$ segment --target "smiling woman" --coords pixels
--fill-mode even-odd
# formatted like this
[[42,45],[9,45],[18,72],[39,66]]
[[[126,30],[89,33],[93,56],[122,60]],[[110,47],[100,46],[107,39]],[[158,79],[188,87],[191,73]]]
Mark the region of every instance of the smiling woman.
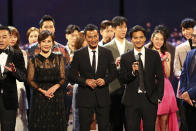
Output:
[[29,130],[34,131],[38,130],[49,131],[66,131],[66,112],[64,104],[64,93],[63,88],[61,88],[65,81],[64,59],[63,56],[52,53],[51,50],[53,46],[54,40],[53,34],[49,31],[45,30],[39,34],[38,38],[38,42],[40,46],[41,50],[41,52],[37,55],[29,60],[28,75],[28,81],[33,88],[32,100],[31,105],[29,125]]

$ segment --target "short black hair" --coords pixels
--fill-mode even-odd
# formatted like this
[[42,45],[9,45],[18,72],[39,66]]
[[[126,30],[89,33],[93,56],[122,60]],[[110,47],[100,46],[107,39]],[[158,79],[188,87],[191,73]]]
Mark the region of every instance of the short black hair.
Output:
[[164,34],[167,40],[169,37],[170,33],[168,27],[164,25],[159,25],[155,26],[155,29],[153,30],[162,30],[160,31],[164,32]]
[[71,25],[68,25],[65,31],[66,34],[70,34],[74,32],[76,29],[79,33],[80,31],[80,27],[78,25],[74,25],[70,24]]
[[89,31],[97,30],[98,33],[98,27],[96,25],[92,24],[90,24],[86,25],[86,27],[84,28],[84,32],[85,36],[88,30]]
[[43,30],[43,31],[39,33],[38,38],[38,43],[42,43],[40,42],[44,40],[48,37],[51,36],[52,38],[53,43],[54,41],[54,35],[52,34],[53,33],[47,30]]
[[39,23],[40,28],[42,28],[44,22],[47,21],[52,21],[55,26],[55,20],[49,15],[44,15],[41,19]]
[[6,26],[0,25],[0,30],[6,30],[10,33],[8,34],[11,34],[11,32],[9,28],[7,27],[9,26]]
[[186,18],[182,20],[181,23],[181,29],[182,27],[185,28],[192,28],[196,25],[196,21],[192,18]]
[[118,26],[123,25],[121,24],[126,23],[127,26],[127,20],[128,22],[127,18],[126,18],[122,16],[115,16],[112,20],[113,27],[116,28]]
[[109,26],[113,26],[113,25],[112,21],[108,20],[103,20],[100,25],[100,30],[104,30],[105,29]]
[[134,26],[130,29],[129,34],[130,38],[132,38],[133,33],[136,32],[140,31],[143,32],[143,33],[146,38],[146,31],[143,27],[139,25],[136,25]]

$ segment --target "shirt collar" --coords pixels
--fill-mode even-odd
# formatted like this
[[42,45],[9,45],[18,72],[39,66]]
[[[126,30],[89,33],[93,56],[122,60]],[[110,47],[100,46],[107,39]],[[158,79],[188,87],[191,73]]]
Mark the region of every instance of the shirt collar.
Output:
[[141,51],[139,52],[134,48],[134,54],[135,56],[139,54],[138,53],[141,53],[143,57],[145,54],[145,50],[144,46],[143,46]]
[[123,44],[124,46],[125,42],[125,37],[122,43],[118,40],[115,38],[115,40],[116,44],[121,45]]
[[93,50],[94,51],[98,52],[98,45],[97,48],[92,50],[91,47],[90,49],[88,45],[88,50],[91,54]]

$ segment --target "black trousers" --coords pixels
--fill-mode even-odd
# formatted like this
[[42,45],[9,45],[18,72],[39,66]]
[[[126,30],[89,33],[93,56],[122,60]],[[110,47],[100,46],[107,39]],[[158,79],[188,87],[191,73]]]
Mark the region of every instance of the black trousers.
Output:
[[80,131],[90,131],[90,126],[92,121],[93,115],[93,113],[96,113],[96,118],[98,125],[98,130],[101,131],[109,131],[110,126],[109,125],[109,106],[107,107],[79,107],[79,119],[80,127]]
[[140,127],[141,119],[143,120],[143,131],[155,131],[155,124],[156,120],[157,112],[158,105],[153,104],[149,101],[145,95],[146,94],[138,94],[137,98],[130,101],[136,101],[132,103],[134,104],[133,105],[127,106],[125,106],[125,115],[126,127],[126,131],[140,131]]
[[124,92],[123,88],[119,90],[118,93],[112,94],[111,95],[111,99],[110,114],[110,127],[111,129],[109,130],[114,131],[123,131],[123,125],[125,125],[124,107],[125,106],[121,104],[122,94],[123,96],[123,90]]
[[1,127],[1,131],[15,131],[16,117],[16,111],[18,110],[14,109],[11,109],[9,110],[5,108],[3,101],[2,95],[0,93],[0,119]]
[[191,106],[187,103],[184,103],[185,111],[185,117],[188,130],[189,131],[196,131],[196,108]]

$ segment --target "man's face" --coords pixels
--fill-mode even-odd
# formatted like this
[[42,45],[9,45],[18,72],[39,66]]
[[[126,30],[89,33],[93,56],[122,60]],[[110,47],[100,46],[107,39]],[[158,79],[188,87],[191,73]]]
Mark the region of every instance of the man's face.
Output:
[[192,36],[193,45],[194,44],[196,44],[196,30],[192,33],[191,37]]
[[7,48],[9,44],[10,40],[10,35],[8,31],[6,30],[0,30],[0,49],[4,49],[3,50]]
[[115,36],[116,37],[120,39],[124,39],[126,36],[127,30],[127,26],[125,22],[124,21],[121,25],[115,27],[117,28],[114,28]]
[[143,32],[141,31],[136,31],[138,32],[134,32],[132,35],[132,36],[131,40],[134,45],[135,48],[137,49],[141,49],[143,47],[146,40],[146,38]]
[[113,39],[114,34],[114,30],[113,30],[112,26],[107,26],[105,29],[101,30],[100,31],[101,36],[102,34],[103,40],[106,40],[104,42],[108,43],[109,42]]
[[85,38],[88,44],[89,48],[94,49],[97,47],[99,40],[99,35],[97,31],[98,30],[94,30],[90,31],[87,31],[86,34]]
[[43,30],[47,30],[50,31],[54,36],[55,30],[54,23],[51,21],[44,21],[42,27],[40,28],[40,32],[42,32]]
[[79,33],[78,30],[73,30],[75,31],[70,34],[66,34],[65,36],[68,42],[69,46],[74,47],[75,45],[75,43],[78,37],[79,37]]
[[191,39],[191,35],[193,32],[194,31],[193,28],[183,28],[182,26],[182,32],[183,36],[187,39]]

